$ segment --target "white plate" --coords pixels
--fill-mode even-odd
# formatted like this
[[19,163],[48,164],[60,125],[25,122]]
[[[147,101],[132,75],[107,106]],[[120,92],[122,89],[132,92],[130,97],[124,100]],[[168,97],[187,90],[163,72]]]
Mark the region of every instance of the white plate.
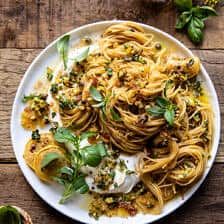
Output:
[[[56,44],[57,40],[55,40],[44,49],[36,58],[29,67],[22,80],[19,87],[14,101],[11,120],[11,136],[15,154],[20,167],[24,175],[29,183],[39,196],[51,206],[68,217],[85,223],[112,224],[132,224],[136,223],[140,224],[153,222],[169,214],[179,207],[188,200],[199,187],[206,177],[214,161],[218,147],[220,135],[220,112],[218,100],[215,89],[204,67],[201,65],[201,73],[200,77],[204,82],[210,96],[212,107],[214,111],[214,125],[213,142],[211,152],[211,156],[203,176],[198,183],[197,183],[190,189],[186,193],[183,200],[180,196],[165,205],[161,214],[159,215],[149,215],[138,214],[134,217],[124,218],[115,217],[111,218],[106,217],[102,217],[97,221],[89,217],[86,202],[87,199],[75,194],[73,200],[61,206],[58,202],[61,196],[62,190],[59,186],[55,185],[55,186],[45,184],[39,180],[32,170],[27,166],[23,158],[23,152],[25,144],[30,136],[30,132],[24,130],[20,124],[20,116],[24,106],[21,102],[23,95],[31,92],[34,84],[45,71],[46,67],[58,59],[58,54],[56,48]],[[71,35],[71,42],[75,42],[84,36],[97,37],[109,26],[123,21],[105,21],[91,24],[75,29],[68,33]],[[143,24],[139,24],[147,31],[154,33],[160,39],[164,39],[168,46],[175,46],[176,49],[184,55],[188,56],[192,55],[191,51],[186,48],[183,44],[171,36],[153,27]]]

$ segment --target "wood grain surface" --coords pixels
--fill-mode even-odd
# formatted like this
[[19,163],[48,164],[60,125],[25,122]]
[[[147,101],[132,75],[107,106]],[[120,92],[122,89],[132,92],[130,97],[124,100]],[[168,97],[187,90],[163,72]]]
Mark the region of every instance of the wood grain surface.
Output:
[[[146,0],[78,0],[74,1],[68,0],[2,0],[0,3],[0,81],[1,85],[0,92],[0,204],[11,204],[20,206],[29,212],[33,219],[34,224],[60,224],[77,223],[60,214],[50,207],[38,197],[27,183],[18,167],[12,148],[10,136],[10,120],[12,105],[17,88],[26,70],[32,61],[46,45],[63,33],[81,25],[97,21],[115,19],[121,19],[142,22],[159,28],[171,34],[180,40],[193,51],[195,55],[199,56],[203,64],[207,70],[215,86],[219,99],[222,118],[224,114],[224,7],[218,9],[219,16],[207,21],[203,44],[195,46],[187,39],[186,35],[175,31],[174,26],[176,19],[176,14],[175,10],[171,4],[165,5],[159,7],[152,4],[148,4]],[[223,174],[224,166],[224,127],[222,127],[220,143],[218,154],[216,158],[216,162],[207,179],[192,199],[174,213],[157,223],[166,224],[203,224],[224,223],[224,178]]]

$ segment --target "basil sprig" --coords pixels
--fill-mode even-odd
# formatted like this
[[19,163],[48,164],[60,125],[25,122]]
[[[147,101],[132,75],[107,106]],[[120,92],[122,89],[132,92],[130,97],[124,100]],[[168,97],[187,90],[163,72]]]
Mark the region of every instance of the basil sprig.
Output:
[[94,132],[86,132],[79,136],[77,136],[68,129],[62,127],[57,129],[54,135],[55,140],[60,143],[67,143],[73,145],[75,149],[69,151],[69,156],[71,163],[71,167],[64,167],[60,170],[59,177],[55,177],[55,180],[64,186],[64,191],[60,203],[64,203],[67,200],[76,192],[83,194],[87,192],[90,189],[85,181],[85,175],[81,171],[81,167],[85,165],[89,166],[94,167],[98,166],[101,161],[102,161],[103,157],[107,155],[107,151],[103,143],[99,143],[85,147],[81,147],[80,142],[85,139],[97,134]]
[[64,35],[62,38],[61,37],[57,43],[57,49],[60,56],[63,61],[65,71],[67,68],[68,57],[68,53],[69,45],[70,35]]
[[180,30],[185,29],[187,30],[187,33],[190,39],[193,43],[197,44],[201,42],[203,38],[203,32],[205,25],[204,26],[204,21],[210,16],[217,16],[216,10],[211,7],[207,6],[192,6],[192,0],[175,0],[174,2],[178,9],[181,13],[178,18],[176,24],[176,29]]
[[23,224],[23,222],[22,218],[20,214],[17,210],[16,208],[9,206],[3,206],[1,207],[0,208],[0,223],[5,224]]
[[176,106],[170,102],[170,101],[165,98],[159,97],[157,97],[156,101],[156,105],[150,108],[146,109],[146,112],[150,114],[150,115],[157,116],[163,116],[166,121],[167,121],[170,126],[173,126],[175,115],[175,110]]
[[[105,115],[105,107],[107,103],[108,99],[107,97],[104,98],[101,94],[95,87],[91,86],[89,92],[90,90],[90,94],[93,99],[99,103],[92,105],[94,107],[98,108],[102,108],[102,110],[104,113]],[[110,111],[110,113],[114,121],[120,121],[121,119],[120,114],[113,108],[111,108]]]

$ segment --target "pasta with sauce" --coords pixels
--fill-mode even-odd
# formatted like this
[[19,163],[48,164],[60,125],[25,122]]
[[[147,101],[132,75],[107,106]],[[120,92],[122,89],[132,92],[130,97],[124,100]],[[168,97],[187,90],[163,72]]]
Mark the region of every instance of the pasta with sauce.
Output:
[[[212,141],[212,123],[213,115],[210,104],[205,91],[197,77],[200,72],[200,62],[197,57],[183,58],[170,52],[168,47],[163,46],[157,42],[152,34],[144,31],[138,24],[131,22],[126,22],[109,26],[97,41],[97,47],[92,49],[87,46],[76,58],[70,66],[65,67],[66,60],[55,69],[48,68],[49,91],[43,95],[34,93],[24,99],[29,103],[22,114],[22,124],[24,128],[33,130],[32,138],[26,145],[24,153],[24,159],[42,181],[56,181],[64,185],[66,190],[63,194],[63,204],[71,195],[71,188],[80,193],[90,192],[94,202],[90,203],[90,215],[96,218],[101,215],[114,216],[131,216],[139,212],[155,214],[160,214],[165,203],[188,189],[202,176],[208,159]],[[36,130],[37,125],[41,126],[48,122],[51,126],[51,132],[39,134]],[[77,179],[83,183],[81,190],[77,188],[76,184]],[[88,38],[87,45],[91,42]]]

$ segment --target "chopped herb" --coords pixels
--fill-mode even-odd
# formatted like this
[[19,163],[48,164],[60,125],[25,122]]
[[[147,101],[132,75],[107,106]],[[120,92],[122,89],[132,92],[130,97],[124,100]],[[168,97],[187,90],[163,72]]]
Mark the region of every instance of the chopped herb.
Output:
[[76,107],[76,103],[73,101],[69,99],[67,99],[63,97],[59,97],[59,107],[63,109],[68,109],[68,110],[72,109]]
[[127,175],[135,174],[135,171],[131,170],[127,170],[126,172],[126,176]]
[[110,76],[114,75],[113,74],[113,69],[111,68],[105,68],[106,72],[107,70],[107,75]]
[[46,71],[47,78],[50,82],[51,81],[53,77],[53,70],[49,67],[47,67],[47,73]]
[[114,188],[118,188],[118,185],[115,181],[114,186]]
[[24,95],[22,101],[24,103],[26,103],[31,100],[36,99],[46,100],[46,98],[47,96],[43,94],[35,95],[37,94],[29,94],[31,95],[26,95],[28,96]]
[[50,90],[52,94],[57,94],[58,92],[58,84],[54,83],[50,85],[52,86],[51,87]]
[[56,115],[56,112],[52,112],[51,115],[53,119]]
[[32,140],[40,140],[40,136],[39,131],[37,128],[34,132],[33,130],[31,136]]

